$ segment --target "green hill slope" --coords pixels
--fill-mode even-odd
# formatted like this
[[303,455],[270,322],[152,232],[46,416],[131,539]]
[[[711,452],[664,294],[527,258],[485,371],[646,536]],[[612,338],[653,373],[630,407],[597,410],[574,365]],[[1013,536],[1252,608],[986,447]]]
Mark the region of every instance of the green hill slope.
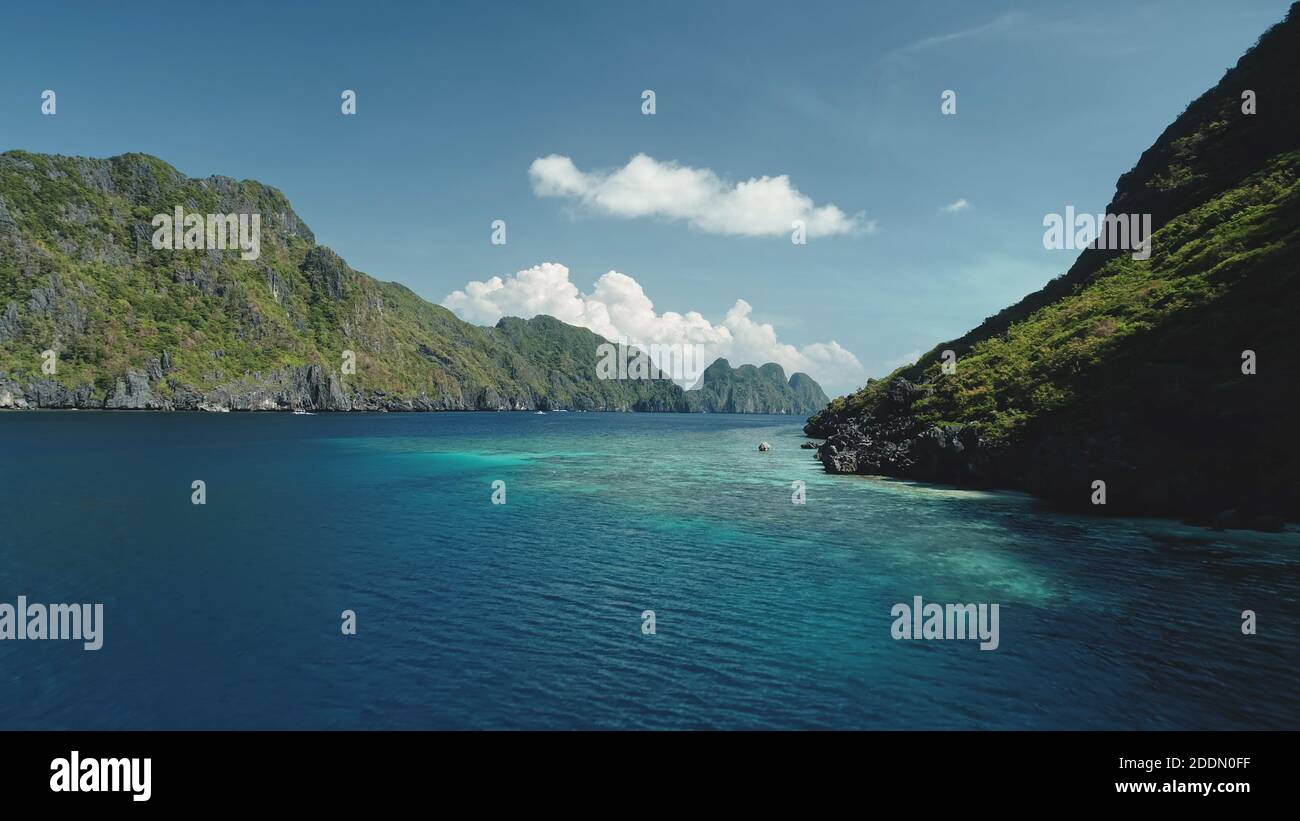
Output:
[[[349,267],[336,253],[318,244],[281,192],[256,182],[217,177],[192,180],[157,158],[133,153],[104,160],[13,152],[0,154],[0,407],[25,407],[391,410],[578,408],[602,410],[675,410],[684,407],[680,389],[666,381],[597,380],[598,336],[542,316],[530,321],[504,320],[495,328],[474,327],[396,283],[380,282]],[[153,244],[155,214],[172,214],[178,205],[188,214],[261,214],[260,257],[245,260],[238,250],[156,250]],[[58,353],[54,374],[42,371],[46,349]]]
[[[1100,510],[1174,514],[1231,525],[1276,526],[1279,517],[1300,520],[1300,445],[1293,426],[1297,397],[1300,294],[1300,13],[1294,5],[1285,21],[1269,30],[1216,87],[1192,103],[1120,181],[1107,213],[1151,213],[1155,231],[1149,260],[1133,260],[1128,252],[1087,249],[1065,275],[958,339],[938,345],[918,362],[831,404],[808,421],[807,433],[827,439],[817,455],[831,472],[884,474],[955,483],[1023,488],[1068,504]],[[1106,482],[1106,508],[1092,507],[1093,481]],[[1259,113],[1242,113],[1242,92],[1255,91]],[[945,349],[957,354],[956,373],[944,374],[940,360]],[[1243,373],[1244,351],[1257,356],[1257,373]]]

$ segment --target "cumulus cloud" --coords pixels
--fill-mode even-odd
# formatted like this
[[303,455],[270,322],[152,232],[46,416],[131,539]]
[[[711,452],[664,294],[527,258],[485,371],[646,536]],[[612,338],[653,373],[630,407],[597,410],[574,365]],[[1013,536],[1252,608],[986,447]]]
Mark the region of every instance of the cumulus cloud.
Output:
[[961,198],[952,203],[944,206],[940,210],[949,213],[958,213],[971,208],[970,204],[965,198]]
[[656,218],[685,221],[691,226],[707,233],[738,236],[770,236],[789,235],[796,220],[803,221],[808,238],[875,231],[877,225],[859,213],[850,216],[833,204],[819,205],[796,189],[786,175],[758,177],[735,183],[722,179],[708,168],[694,168],[674,162],[662,162],[644,154],[637,154],[623,167],[605,171],[581,171],[569,157],[555,154],[535,160],[528,169],[535,195],[575,200],[596,213],[623,218]]
[[544,313],[570,324],[585,327],[609,340],[645,345],[693,344],[700,347],[703,368],[721,356],[733,365],[777,362],[789,375],[797,370],[810,374],[831,395],[856,389],[865,378],[865,370],[855,355],[834,341],[813,343],[800,347],[780,341],[773,325],[754,320],[752,305],[740,298],[719,322],[712,322],[697,311],[659,313],[636,279],[613,270],[597,278],[589,293],[583,294],[571,280],[568,267],[557,263],[543,263],[510,276],[470,282],[445,297],[442,304],[469,322],[491,325],[504,316],[532,317]]

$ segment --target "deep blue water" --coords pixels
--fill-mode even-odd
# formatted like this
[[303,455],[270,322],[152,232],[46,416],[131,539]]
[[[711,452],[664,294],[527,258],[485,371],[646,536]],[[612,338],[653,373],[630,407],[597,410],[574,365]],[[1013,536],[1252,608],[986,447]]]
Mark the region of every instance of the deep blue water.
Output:
[[[784,417],[550,413],[338,415],[16,412],[0,414],[0,602],[103,602],[104,647],[87,653],[78,642],[0,641],[0,728],[1300,728],[1300,534],[1212,533],[1170,522],[1063,515],[1021,495],[980,493],[859,477],[829,477],[799,444],[799,421]],[[890,608],[917,595],[928,601],[999,603],[1000,647],[982,652],[973,641],[895,641]],[[1245,608],[1257,612],[1258,634],[1244,637],[1239,626]],[[358,634],[342,636],[340,613],[356,611]],[[190,504],[194,479],[207,482],[207,505]],[[491,505],[492,481],[506,481],[507,504]],[[656,634],[642,634],[642,611],[655,610]],[[806,482],[807,504],[790,501],[794,480]]]

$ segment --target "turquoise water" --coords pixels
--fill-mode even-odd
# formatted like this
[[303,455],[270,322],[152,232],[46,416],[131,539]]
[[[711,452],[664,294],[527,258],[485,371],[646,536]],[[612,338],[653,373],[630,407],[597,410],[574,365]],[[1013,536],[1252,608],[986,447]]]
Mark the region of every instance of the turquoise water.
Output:
[[[550,413],[336,415],[17,412],[0,415],[0,602],[104,602],[104,649],[86,653],[76,641],[0,641],[0,728],[1300,728],[1300,534],[1217,533],[1168,522],[1061,515],[1021,495],[981,493],[822,473],[790,417]],[[895,641],[890,608],[917,595],[929,602],[1000,604],[1000,647],[982,652],[974,641]],[[191,505],[191,481],[206,481],[207,505]],[[1244,609],[1257,612],[1258,635],[1241,635]],[[357,635],[342,635],[340,613],[356,611]],[[493,481],[506,482],[506,505],[491,504]],[[791,503],[795,480],[806,484],[806,505]],[[655,611],[656,634],[642,633],[644,610]]]

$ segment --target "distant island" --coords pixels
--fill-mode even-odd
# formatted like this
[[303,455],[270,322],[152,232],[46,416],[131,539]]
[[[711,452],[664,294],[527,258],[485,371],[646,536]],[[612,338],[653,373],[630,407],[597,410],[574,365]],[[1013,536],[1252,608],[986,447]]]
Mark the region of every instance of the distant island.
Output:
[[[562,409],[612,411],[811,414],[829,401],[812,377],[797,372],[787,380],[779,364],[732,366],[716,360],[689,391],[667,379],[600,379],[597,374],[599,335],[548,316],[502,318],[493,328],[472,325],[396,283],[382,282],[353,269],[331,249],[320,245],[280,191],[260,183],[221,177],[191,179],[156,157],[133,153],[101,160],[13,151],[0,154],[0,408],[53,408],[243,411],[409,411]],[[238,247],[252,226],[257,226],[256,246]]]
[[757,413],[806,415],[824,407],[829,400],[818,384],[806,374],[797,372],[787,380],[780,364],[768,363],[760,367],[745,365],[732,368],[726,359],[718,359],[704,371],[699,387],[686,391],[687,410],[715,413]]
[[809,420],[804,432],[823,441],[816,455],[831,473],[876,474],[981,487],[1021,488],[1079,509],[1179,516],[1219,526],[1279,530],[1284,520],[1300,521],[1300,443],[1295,424],[1300,388],[1297,348],[1300,309],[1300,15],[1299,4],[1207,92],[1190,104],[1119,181],[1107,214],[1148,216],[1155,230],[1145,255],[1092,247],[1082,252],[1068,272],[958,339],[939,344],[916,362],[835,401]]

